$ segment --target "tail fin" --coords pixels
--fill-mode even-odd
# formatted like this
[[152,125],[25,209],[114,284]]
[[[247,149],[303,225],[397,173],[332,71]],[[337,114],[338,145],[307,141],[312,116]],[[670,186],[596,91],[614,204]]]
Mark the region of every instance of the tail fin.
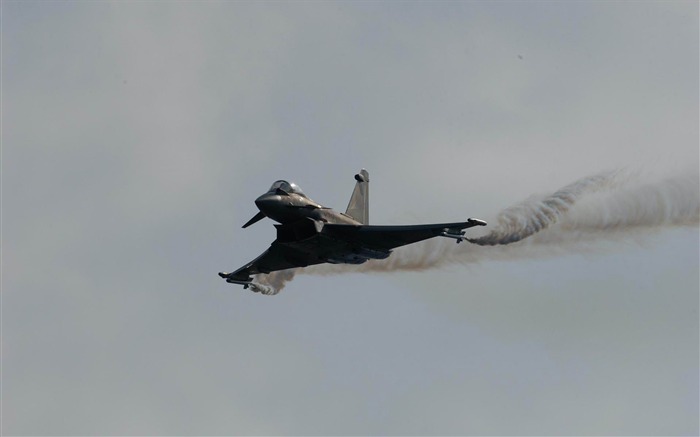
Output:
[[369,220],[369,173],[364,169],[354,176],[357,182],[354,189],[345,214],[353,218],[363,224],[368,224]]

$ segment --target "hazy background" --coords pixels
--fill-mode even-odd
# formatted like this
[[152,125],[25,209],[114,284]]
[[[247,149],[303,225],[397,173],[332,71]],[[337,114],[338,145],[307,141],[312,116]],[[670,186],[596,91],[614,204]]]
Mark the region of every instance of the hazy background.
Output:
[[699,239],[697,226],[644,229],[632,236],[554,251],[544,256],[494,262],[484,250],[484,262],[419,272],[298,276],[275,298],[226,284],[215,273],[235,269],[261,253],[275,237],[269,219],[243,231],[240,226],[257,212],[252,201],[278,179],[294,180],[315,200],[344,211],[353,186],[353,174],[363,166],[372,174],[370,221],[380,224],[462,220],[469,216],[493,221],[499,211],[534,194],[545,194],[601,170],[625,168],[646,178],[698,177],[698,2],[335,3],[325,2],[2,2],[2,433],[43,435],[390,434],[571,434],[698,435],[698,343]]

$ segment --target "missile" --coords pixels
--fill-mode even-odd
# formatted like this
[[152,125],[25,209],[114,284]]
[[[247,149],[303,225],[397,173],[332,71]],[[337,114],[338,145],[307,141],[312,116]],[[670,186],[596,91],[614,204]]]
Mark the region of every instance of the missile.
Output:
[[237,278],[230,276],[233,274],[229,273],[221,272],[217,274],[222,278],[225,279],[227,283],[242,285],[244,286],[244,289],[248,289],[252,282],[252,278],[248,277],[247,279]]
[[453,229],[445,228],[440,234],[441,236],[455,239],[457,244],[466,239],[464,236],[465,235],[465,231],[461,231],[458,229]]
[[225,280],[227,281],[225,282],[233,284],[243,285],[244,289],[248,289],[251,285],[252,284],[252,280],[246,281],[238,280],[230,278],[229,278]]

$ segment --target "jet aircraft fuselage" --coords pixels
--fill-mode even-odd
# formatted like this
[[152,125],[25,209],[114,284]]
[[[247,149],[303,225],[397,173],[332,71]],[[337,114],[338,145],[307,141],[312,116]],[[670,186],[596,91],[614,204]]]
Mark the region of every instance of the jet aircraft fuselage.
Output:
[[398,226],[381,226],[369,225],[369,173],[363,169],[355,175],[356,185],[345,213],[340,213],[311,200],[296,184],[281,180],[275,182],[266,193],[258,197],[254,202],[260,211],[243,226],[243,229],[267,217],[276,221],[277,237],[268,250],[257,258],[232,273],[218,273],[226,282],[253,286],[251,275],[265,274],[275,271],[324,263],[360,264],[372,259],[386,259],[394,248],[431,238],[441,236],[455,239],[458,243],[465,239],[463,228],[487,225],[483,221],[471,218],[464,222]]
[[349,216],[335,211],[333,209],[325,207],[307,197],[296,184],[281,180],[274,183],[268,192],[255,199],[255,203],[261,213],[267,217],[282,224],[289,224],[305,218],[316,220],[326,223],[361,225],[361,223]]

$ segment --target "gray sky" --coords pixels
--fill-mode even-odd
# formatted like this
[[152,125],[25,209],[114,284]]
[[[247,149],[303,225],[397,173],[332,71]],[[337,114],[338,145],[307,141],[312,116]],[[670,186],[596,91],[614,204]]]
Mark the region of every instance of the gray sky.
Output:
[[622,167],[649,185],[668,178],[698,181],[698,2],[462,3],[2,2],[2,433],[19,435],[418,434],[698,435],[698,344],[699,238],[697,225],[640,227],[639,231],[499,260],[486,248],[468,247],[481,260],[428,271],[298,276],[277,297],[267,297],[224,284],[215,272],[234,269],[261,253],[275,237],[269,220],[242,231],[239,227],[256,212],[253,200],[276,179],[295,180],[315,201],[344,210],[353,186],[353,174],[363,166],[372,174],[370,221],[383,224],[462,220],[469,215],[493,222],[499,211],[536,194],[548,194],[582,177]]

